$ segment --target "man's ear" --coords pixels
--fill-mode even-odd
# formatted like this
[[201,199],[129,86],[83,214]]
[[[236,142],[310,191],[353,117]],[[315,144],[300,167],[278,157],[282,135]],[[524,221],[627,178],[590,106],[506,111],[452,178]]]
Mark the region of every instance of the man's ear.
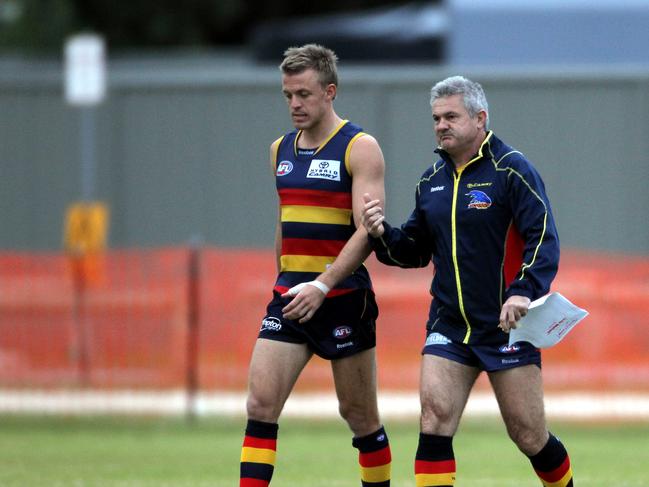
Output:
[[334,84],[330,84],[325,87],[325,91],[327,96],[329,100],[333,101],[336,97],[337,91],[337,86]]
[[487,112],[484,110],[480,110],[477,115],[479,123],[481,128],[486,130]]

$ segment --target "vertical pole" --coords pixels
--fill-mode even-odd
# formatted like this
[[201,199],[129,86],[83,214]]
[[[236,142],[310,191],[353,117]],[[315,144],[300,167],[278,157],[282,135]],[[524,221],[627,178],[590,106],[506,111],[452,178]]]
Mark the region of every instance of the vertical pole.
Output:
[[189,421],[196,419],[197,411],[198,371],[200,305],[200,265],[201,249],[197,239],[194,238],[189,248],[188,270],[187,321],[188,325],[187,336],[186,392],[187,402],[186,416]]
[[78,381],[80,387],[85,388],[89,386],[90,382],[90,370],[89,345],[86,314],[86,288],[85,275],[83,267],[83,256],[72,255],[71,259],[73,270],[74,289],[75,293],[74,298],[74,317],[76,336],[74,352],[77,363]]
[[[86,265],[87,249],[83,248],[79,254],[72,256],[74,269],[75,295],[74,314],[77,332],[77,355],[79,379],[79,385],[84,388],[90,385],[90,332],[87,319],[87,286]],[[81,192],[83,201],[90,202],[94,198],[96,165],[95,150],[95,115],[93,106],[83,106],[79,107],[80,123]]]
[[91,106],[82,106],[80,109],[80,124],[81,164],[81,182],[82,200],[87,202],[93,200],[95,196],[96,164],[95,135],[95,109]]
[[[64,48],[64,90],[65,100],[72,106],[79,107],[81,173],[80,182],[83,203],[88,204],[95,198],[96,161],[95,138],[95,106],[103,102],[106,96],[106,51],[104,38],[98,35],[86,33],[72,36],[66,40]],[[90,343],[92,338],[87,317],[88,269],[87,256],[90,242],[87,235],[92,235],[92,228],[79,228],[75,237],[69,242],[75,282],[74,315],[77,336],[76,351],[79,371],[80,383],[84,387],[89,385],[90,373]],[[83,225],[88,225],[88,215],[85,208],[79,216]]]

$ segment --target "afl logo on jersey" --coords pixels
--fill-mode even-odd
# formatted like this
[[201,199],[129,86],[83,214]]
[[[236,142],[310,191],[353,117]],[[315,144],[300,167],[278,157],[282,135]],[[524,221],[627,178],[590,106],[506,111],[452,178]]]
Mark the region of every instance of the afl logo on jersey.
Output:
[[279,163],[277,167],[276,175],[279,176],[283,176],[289,174],[293,169],[293,165],[291,161],[285,160]]

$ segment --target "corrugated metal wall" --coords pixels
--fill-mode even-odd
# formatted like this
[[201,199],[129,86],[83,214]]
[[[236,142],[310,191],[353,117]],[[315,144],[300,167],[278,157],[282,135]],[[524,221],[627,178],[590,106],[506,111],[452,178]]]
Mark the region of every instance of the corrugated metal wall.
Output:
[[[649,190],[649,71],[490,71],[434,69],[398,66],[343,66],[336,108],[339,115],[360,124],[381,142],[387,165],[388,218],[398,224],[410,213],[417,178],[432,161],[434,143],[428,93],[433,82],[459,72],[483,83],[490,103],[491,127],[500,137],[527,155],[541,171],[550,195],[564,246],[649,254]],[[190,62],[141,59],[111,63],[109,99],[96,112],[97,197],[108,202],[111,212],[110,246],[155,246],[182,243],[197,235],[210,243],[224,246],[271,247],[277,207],[268,161],[268,146],[275,138],[291,128],[276,67],[261,68],[211,60]],[[81,196],[79,131],[80,113],[63,102],[59,66],[54,63],[0,63],[0,249],[60,249],[65,207]]]

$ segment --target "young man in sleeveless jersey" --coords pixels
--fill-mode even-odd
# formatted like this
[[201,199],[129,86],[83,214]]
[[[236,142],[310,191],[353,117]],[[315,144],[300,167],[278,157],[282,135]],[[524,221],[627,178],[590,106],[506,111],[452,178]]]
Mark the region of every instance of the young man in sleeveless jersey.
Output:
[[[336,55],[318,44],[287,49],[281,66],[283,91],[295,129],[277,140],[270,146],[270,165],[275,178],[279,200],[276,248],[278,276],[254,349],[249,370],[248,419],[241,457],[240,487],[261,487],[269,485],[274,470],[279,416],[300,373],[314,354],[330,361],[341,414],[353,433],[352,445],[357,448],[362,486],[385,487],[390,485],[391,454],[388,439],[378,414],[375,354],[375,322],[378,312],[368,272],[363,263],[370,252],[366,231],[360,222],[364,193],[375,194],[381,202],[384,198],[384,159],[377,141],[357,126],[339,117],[332,107],[337,91]],[[311,444],[318,449],[315,437]]]

